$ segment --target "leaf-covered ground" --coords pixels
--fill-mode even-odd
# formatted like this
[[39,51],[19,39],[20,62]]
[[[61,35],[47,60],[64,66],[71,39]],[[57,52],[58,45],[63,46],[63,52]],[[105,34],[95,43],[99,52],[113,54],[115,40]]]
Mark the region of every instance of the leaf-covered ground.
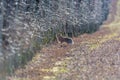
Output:
[[[78,37],[73,38],[73,39],[75,43],[74,45],[67,45],[65,44],[63,45],[55,43],[43,48],[42,50],[38,52],[36,56],[24,67],[26,68],[16,70],[14,76],[8,78],[11,80],[120,80],[120,10],[119,5],[120,7],[120,1],[118,0],[117,4],[115,3],[113,3],[117,5],[116,12],[114,13],[112,11],[109,17],[112,17],[113,20],[108,21],[108,23],[103,25],[102,26],[99,31],[96,32],[92,34],[84,34]],[[114,14],[115,16],[110,16]]]

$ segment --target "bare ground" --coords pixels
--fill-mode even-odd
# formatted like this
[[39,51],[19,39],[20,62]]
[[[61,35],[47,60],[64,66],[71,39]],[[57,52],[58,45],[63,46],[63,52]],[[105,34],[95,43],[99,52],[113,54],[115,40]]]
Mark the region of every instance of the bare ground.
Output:
[[[53,44],[43,48],[42,50],[38,52],[36,56],[26,65],[24,69],[17,69],[14,75],[15,76],[9,77],[9,80],[120,80],[120,29],[119,27],[120,19],[112,18],[110,19],[114,19],[108,24],[103,25],[100,29],[100,30],[92,34],[84,34],[78,37],[73,38],[73,39],[75,43],[74,45],[66,45],[61,46],[61,44],[57,44],[56,42]],[[112,12],[111,12],[111,14],[116,14]],[[117,4],[115,3],[114,3],[115,5]]]

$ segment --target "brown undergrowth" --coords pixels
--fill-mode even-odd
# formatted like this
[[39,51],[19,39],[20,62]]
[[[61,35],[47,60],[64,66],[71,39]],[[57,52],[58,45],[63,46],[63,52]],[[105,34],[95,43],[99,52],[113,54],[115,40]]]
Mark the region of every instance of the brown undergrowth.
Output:
[[90,34],[84,34],[80,36],[76,37],[73,38],[73,39],[75,43],[74,45],[66,45],[66,44],[61,46],[61,44],[57,44],[56,42],[46,47],[45,47],[40,51],[37,54],[24,68],[16,70],[14,75],[12,77],[8,77],[9,79],[10,80],[119,80],[120,78],[120,54],[120,30],[119,26],[120,20],[119,16],[120,8],[119,10],[120,1],[118,1],[117,6],[115,2],[115,4],[117,9],[115,9],[116,13],[111,12],[110,15],[114,15],[115,14],[114,18],[111,18],[110,22],[111,23],[102,25],[102,27],[97,32]]
[[28,62],[28,63],[25,67],[24,69],[19,69],[15,72],[15,76],[10,78],[12,79],[10,80],[59,80],[55,77],[60,74],[69,73],[69,68],[68,70],[66,66],[69,64],[67,64],[71,59],[71,57],[74,57],[69,53],[76,51],[76,49],[80,46],[84,45],[89,49],[86,51],[90,52],[100,47],[101,45],[109,40],[113,39],[114,38],[115,40],[115,37],[119,36],[118,33],[112,33],[109,27],[104,27],[102,28],[98,31],[92,34],[84,34],[78,37],[73,38],[73,39],[75,43],[74,45],[60,44],[59,44],[55,42],[55,43],[43,48],[40,52],[38,52],[36,56],[31,60],[33,61]]

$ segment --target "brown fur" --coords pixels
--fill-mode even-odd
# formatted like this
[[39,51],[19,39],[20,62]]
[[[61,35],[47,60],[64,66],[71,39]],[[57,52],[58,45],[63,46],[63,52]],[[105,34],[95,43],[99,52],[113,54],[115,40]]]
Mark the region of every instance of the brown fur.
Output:
[[60,34],[57,34],[56,37],[58,43],[65,43],[70,44],[74,44],[73,40],[72,39],[68,37],[64,37]]

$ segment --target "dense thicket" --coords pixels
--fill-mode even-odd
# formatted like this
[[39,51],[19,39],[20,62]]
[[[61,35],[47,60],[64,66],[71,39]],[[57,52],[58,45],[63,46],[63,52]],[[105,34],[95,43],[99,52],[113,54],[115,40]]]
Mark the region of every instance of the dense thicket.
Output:
[[[5,56],[10,56],[14,54],[18,56],[17,58],[21,58],[18,60],[14,60],[13,64],[22,64],[26,62],[27,60],[31,59],[33,54],[37,47],[41,47],[42,44],[45,44],[50,42],[54,40],[54,35],[59,32],[61,32],[63,34],[70,36],[76,36],[82,33],[88,32],[86,33],[91,33],[99,29],[99,27],[103,22],[103,21],[107,19],[107,16],[109,12],[109,8],[110,0],[0,0],[0,40],[1,44],[0,47],[2,48],[1,51],[1,55],[2,55],[6,58],[4,59],[8,58]],[[21,53],[23,54],[21,57]],[[16,66],[14,65],[14,67],[18,67]],[[27,57],[24,56],[28,55],[27,56]],[[29,55],[30,53],[30,57]]]

